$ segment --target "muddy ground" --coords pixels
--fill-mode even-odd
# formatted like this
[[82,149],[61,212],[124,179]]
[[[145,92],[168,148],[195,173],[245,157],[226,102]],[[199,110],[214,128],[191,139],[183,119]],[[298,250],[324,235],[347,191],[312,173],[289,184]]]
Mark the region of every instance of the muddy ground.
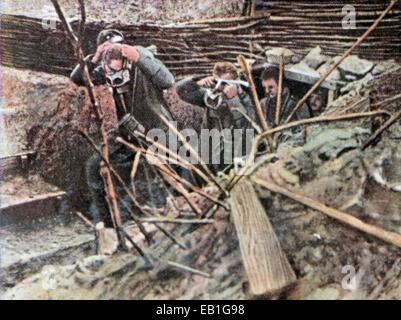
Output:
[[[73,254],[67,260],[53,259],[51,254],[35,268],[11,269],[13,274],[3,298],[8,299],[30,298],[61,299],[181,299],[243,299],[248,297],[246,277],[243,268],[237,238],[228,212],[221,210],[214,215],[215,223],[189,231],[187,227],[171,227],[171,231],[188,249],[180,249],[160,233],[156,233],[156,244],[150,247],[140,243],[152,256],[157,257],[154,269],[150,269],[136,253],[120,253],[110,257],[91,256],[85,259]],[[311,126],[306,132],[290,133],[275,155],[259,159],[261,165],[254,175],[273,182],[349,213],[365,221],[401,234],[401,176],[400,123],[395,124],[379,144],[363,152],[359,147],[371,135],[371,123],[368,119],[349,123]],[[330,219],[321,214],[255,185],[255,189],[265,208],[298,279],[296,287],[275,298],[302,299],[400,299],[401,282],[399,249]],[[23,148],[37,150],[34,170],[46,180],[67,192],[74,207],[88,213],[88,203],[83,163],[93,152],[76,131],[83,130],[98,142],[97,127],[85,89],[77,88],[65,78],[46,74],[4,69],[3,78],[7,89],[2,108],[17,112],[18,116],[11,112],[8,128]],[[351,107],[348,111],[357,112],[369,110],[367,103],[355,106],[354,102],[367,97],[370,78],[390,69],[395,63],[372,63],[364,61],[361,66],[369,65],[364,72],[348,81],[339,99],[332,104],[327,113],[335,114]],[[199,125],[203,112],[183,104],[171,90],[165,94],[182,127]],[[111,96],[108,88],[102,87],[96,90],[106,114],[108,128],[112,128],[116,120]],[[166,260],[178,262],[210,274],[210,278],[194,275],[167,265]],[[56,239],[44,234],[57,244],[64,229],[54,226]],[[190,211],[185,201],[177,197],[180,210],[186,213]],[[8,244],[12,243],[13,230],[1,233]],[[340,78],[352,75],[352,71],[343,66]],[[355,283],[347,281],[350,270],[357,275]],[[35,233],[31,233],[23,239],[35,239]],[[164,213],[174,212],[170,206],[166,206]],[[207,204],[194,195],[202,207]]]
[[[162,261],[156,261],[155,268],[149,270],[141,258],[133,253],[122,253],[109,257],[95,256],[80,260],[68,266],[53,265],[26,279],[5,293],[4,299],[28,298],[65,299],[238,299],[248,298],[247,284],[235,231],[228,212],[220,209],[214,216],[214,225],[202,226],[190,232],[186,226],[168,227],[188,249],[182,250],[161,234],[156,234],[156,244],[150,247],[141,244],[151,256],[161,257]],[[375,238],[354,230],[282,196],[275,195],[261,187],[256,187],[257,193],[262,201],[282,246],[297,276],[297,285],[280,296],[271,298],[305,299],[401,299],[400,249]],[[384,156],[392,166],[384,165],[382,178],[390,184],[401,184],[400,176],[393,175],[392,170],[401,166],[398,141],[400,132],[393,132],[398,138],[386,139],[377,147],[363,154],[363,165],[361,151],[356,150],[349,151],[349,145],[356,143],[368,133],[357,125],[313,134],[305,145],[289,152],[278,154],[278,161],[272,163],[271,157],[259,160],[263,163],[252,176],[272,181],[287,188],[343,210],[365,221],[399,233],[401,229],[400,202],[401,194],[379,186],[372,173]],[[166,261],[178,262],[210,274],[210,278],[192,274],[166,265]],[[347,276],[355,270],[356,282],[352,282]],[[186,210],[186,202],[181,202],[180,208]],[[290,177],[296,177],[299,182],[295,183]],[[312,162],[312,166],[301,165]],[[326,175],[330,169],[330,180]],[[319,157],[322,153],[328,157]]]

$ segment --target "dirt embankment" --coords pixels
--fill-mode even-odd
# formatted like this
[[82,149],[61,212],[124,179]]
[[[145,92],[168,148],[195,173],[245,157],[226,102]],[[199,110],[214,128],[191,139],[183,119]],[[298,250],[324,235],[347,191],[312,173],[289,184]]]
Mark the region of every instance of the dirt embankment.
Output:
[[[79,130],[86,132],[96,141],[98,141],[98,126],[86,90],[75,86],[67,78],[41,73],[3,68],[3,107],[9,114],[6,118],[5,135],[10,138],[6,142],[12,149],[25,150],[32,150],[36,152],[33,171],[41,175],[49,182],[68,192],[73,203],[84,203],[87,192],[85,183],[84,164],[93,152],[88,145],[78,133]],[[116,120],[114,109],[114,103],[107,87],[99,87],[96,91],[103,107],[108,129],[112,128]]]
[[[33,172],[44,177],[46,181],[55,185],[67,192],[72,203],[79,209],[86,211],[89,203],[87,185],[85,177],[85,163],[94,153],[85,139],[80,135],[79,131],[87,133],[95,142],[99,142],[99,135],[98,124],[85,88],[75,86],[68,78],[44,73],[3,68],[3,112],[6,112],[3,144],[7,147],[9,155],[26,150],[36,151]],[[179,119],[178,123],[179,129],[191,127],[199,130],[203,115],[201,108],[188,105],[178,98],[174,88],[165,92],[165,98],[175,118]],[[114,129],[117,121],[114,102],[110,90],[106,87],[97,87],[96,93],[105,114],[106,126],[107,130]],[[138,189],[147,194],[146,186],[139,184]],[[138,180],[142,180],[143,170],[138,170]]]

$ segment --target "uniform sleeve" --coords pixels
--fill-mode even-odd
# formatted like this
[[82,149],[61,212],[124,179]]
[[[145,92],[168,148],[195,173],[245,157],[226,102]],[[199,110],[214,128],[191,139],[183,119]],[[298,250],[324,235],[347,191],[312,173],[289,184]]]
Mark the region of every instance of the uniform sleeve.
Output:
[[[292,119],[293,121],[296,120],[301,120],[310,118],[311,116],[309,112],[308,106],[305,104],[303,104],[301,108],[297,111]],[[287,114],[285,116],[285,120],[289,116],[294,109],[298,102],[298,101],[295,97],[291,96],[288,101],[286,105]]]
[[139,46],[135,47],[139,53],[140,57],[138,61],[135,64],[148,78],[155,86],[162,90],[171,88],[174,85],[175,81],[174,77],[165,65],[158,59],[154,57],[153,53],[149,50]]
[[254,121],[257,122],[257,116],[255,106],[252,99],[249,94],[244,94],[244,95],[241,99],[241,101],[246,111],[248,116]]
[[237,96],[232,99],[226,101],[227,104],[231,111],[234,123],[236,128],[249,128],[253,126],[249,121],[244,115],[244,114],[248,116],[252,121],[255,121],[256,114],[250,96],[244,93],[239,96]]
[[307,105],[308,104],[304,104],[298,111],[296,115],[297,119],[300,120],[311,118],[311,113],[310,115],[309,109]]
[[204,101],[204,97],[207,91],[206,89],[199,86],[195,77],[191,77],[182,80],[177,83],[176,86],[177,93],[181,99],[188,103],[202,107],[206,107]]
[[[105,78],[103,73],[98,66],[91,61],[93,57],[93,55],[88,55],[84,60],[87,66],[88,66],[88,70],[94,85],[102,85],[106,83]],[[70,78],[76,85],[81,86],[85,86],[84,73],[83,69],[81,68],[80,64],[78,64],[71,73]]]

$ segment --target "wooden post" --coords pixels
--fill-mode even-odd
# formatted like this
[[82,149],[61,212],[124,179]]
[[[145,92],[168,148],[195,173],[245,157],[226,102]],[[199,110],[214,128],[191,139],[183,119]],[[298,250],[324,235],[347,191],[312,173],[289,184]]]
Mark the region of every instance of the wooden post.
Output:
[[265,118],[259,98],[257,92],[255,84],[248,63],[245,58],[244,56],[238,56],[237,60],[241,67],[246,77],[250,87],[255,105],[256,111],[257,114],[261,125],[264,131],[268,131],[270,129]]
[[250,292],[254,297],[267,296],[278,294],[296,282],[296,276],[290,265],[286,256],[282,250],[279,242],[270,222],[262,205],[256,195],[251,182],[243,180],[232,190],[231,195],[230,202],[233,221],[235,225],[239,241],[243,262],[250,284]]
[[335,98],[335,94],[333,89],[331,89],[328,91],[328,95],[327,106],[328,107],[333,103]]
[[276,109],[275,118],[275,122],[276,126],[279,126],[280,124],[280,119],[282,100],[283,83],[284,71],[284,60],[283,56],[280,57],[279,70],[279,76],[278,91]]
[[103,222],[101,222],[96,225],[96,232],[98,240],[98,254],[101,255],[105,255],[106,250],[105,237],[105,227]]

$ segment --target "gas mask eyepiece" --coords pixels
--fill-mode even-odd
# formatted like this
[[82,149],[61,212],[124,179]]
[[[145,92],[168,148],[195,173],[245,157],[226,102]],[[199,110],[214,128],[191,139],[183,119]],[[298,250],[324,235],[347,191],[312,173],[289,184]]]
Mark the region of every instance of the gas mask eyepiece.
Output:
[[[114,88],[118,88],[124,86],[130,82],[131,80],[131,65],[127,62],[129,61],[125,60],[124,65],[122,69],[111,74],[106,74],[106,81],[108,85]],[[110,67],[109,65],[109,69],[114,70]]]

